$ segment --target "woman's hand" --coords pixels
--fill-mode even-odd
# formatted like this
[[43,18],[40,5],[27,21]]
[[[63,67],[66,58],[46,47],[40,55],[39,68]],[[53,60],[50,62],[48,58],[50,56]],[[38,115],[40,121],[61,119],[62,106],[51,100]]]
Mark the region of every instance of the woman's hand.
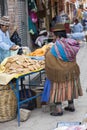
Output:
[[11,47],[10,50],[16,51],[18,48],[19,50],[19,46],[17,45],[15,45]]

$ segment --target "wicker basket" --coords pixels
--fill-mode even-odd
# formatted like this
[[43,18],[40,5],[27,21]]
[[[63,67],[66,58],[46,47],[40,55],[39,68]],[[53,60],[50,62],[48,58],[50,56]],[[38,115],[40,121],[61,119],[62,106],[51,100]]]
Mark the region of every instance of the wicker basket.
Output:
[[17,105],[17,100],[15,95],[13,91],[10,87],[10,85],[6,85],[8,86],[0,86],[0,122],[10,121],[11,120],[15,118],[16,117]]

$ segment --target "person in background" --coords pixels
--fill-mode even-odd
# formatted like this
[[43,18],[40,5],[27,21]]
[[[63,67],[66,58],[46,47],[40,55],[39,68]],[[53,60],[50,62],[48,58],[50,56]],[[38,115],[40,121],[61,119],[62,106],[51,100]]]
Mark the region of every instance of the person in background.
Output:
[[74,24],[72,32],[75,33],[79,32],[83,32],[83,25],[78,21],[80,20],[76,19],[74,20]]
[[50,26],[50,28],[54,27],[57,22],[57,16],[54,16],[51,21]]
[[85,38],[85,34],[83,30],[83,25],[78,21],[80,20],[76,19],[75,18],[74,23],[72,30],[72,33],[70,34],[70,38],[72,38],[76,40],[84,40]]
[[83,12],[83,17],[86,18],[87,18],[87,8],[86,6]]
[[35,44],[39,46],[40,47],[41,47],[47,42],[48,38],[48,33],[46,29],[42,29],[39,34],[39,35],[35,41]]
[[9,17],[8,16],[4,16],[0,18],[0,63],[5,59],[3,58],[9,57],[11,53],[10,54],[10,50],[15,51],[20,47],[16,45],[15,44],[15,43],[10,40],[9,32],[8,31],[10,23],[9,21]]
[[74,100],[75,99],[79,98],[78,97],[83,95],[79,76],[80,76],[80,72],[78,64],[76,62],[76,55],[79,50],[79,43],[75,40],[67,38],[61,37],[58,33],[54,31],[54,34],[55,42],[51,49],[46,52],[45,59],[45,68],[47,76],[47,85],[49,85],[45,87],[42,95],[42,102],[47,102],[47,101],[51,103],[55,103],[56,107],[56,108],[53,112],[49,113],[53,116],[59,116],[63,115],[62,102],[64,101],[68,101],[68,106],[67,106],[63,109],[66,111],[73,112],[75,111]]
[[83,18],[83,23],[84,31],[87,31],[87,18],[85,18],[84,20]]
[[87,31],[87,7],[86,7],[83,12],[83,18],[82,22],[84,29],[84,31]]

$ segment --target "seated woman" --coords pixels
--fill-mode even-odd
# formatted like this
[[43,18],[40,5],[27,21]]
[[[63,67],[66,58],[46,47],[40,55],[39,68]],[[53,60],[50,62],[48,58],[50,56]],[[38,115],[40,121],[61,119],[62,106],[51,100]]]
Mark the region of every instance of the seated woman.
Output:
[[85,36],[84,32],[83,31],[83,25],[77,20],[79,19],[75,19],[74,21],[74,25],[72,29],[72,32],[69,36],[69,37],[74,39],[77,40],[84,40]]
[[76,19],[74,20],[74,24],[72,32],[75,33],[79,32],[83,32],[83,25],[78,21],[80,20]]
[[67,111],[73,112],[75,111],[74,100],[75,99],[79,98],[78,97],[83,95],[79,76],[80,76],[80,72],[78,64],[76,62],[76,55],[79,50],[79,43],[75,40],[67,38],[62,38],[61,35],[57,34],[57,32],[54,32],[55,36],[55,42],[51,49],[47,51],[45,58],[45,68],[48,80],[50,81],[50,86],[49,85],[45,87],[48,87],[48,88],[44,88],[43,94],[42,97],[42,102],[48,101],[43,99],[46,95],[47,94],[46,92],[47,90],[51,91],[47,93],[49,93],[49,96],[47,98],[50,103],[55,103],[56,105],[56,110],[50,113],[52,116],[59,116],[63,115],[62,102],[64,101],[68,101],[68,106],[64,108]]

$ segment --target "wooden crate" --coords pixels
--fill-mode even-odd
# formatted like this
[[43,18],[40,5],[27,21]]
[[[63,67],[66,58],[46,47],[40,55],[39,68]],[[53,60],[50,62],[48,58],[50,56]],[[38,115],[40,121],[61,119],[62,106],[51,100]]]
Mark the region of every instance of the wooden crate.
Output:
[[[36,103],[36,108],[41,108],[41,96],[39,96],[35,99]],[[41,89],[32,89],[34,96],[35,96],[42,93],[43,90]]]

